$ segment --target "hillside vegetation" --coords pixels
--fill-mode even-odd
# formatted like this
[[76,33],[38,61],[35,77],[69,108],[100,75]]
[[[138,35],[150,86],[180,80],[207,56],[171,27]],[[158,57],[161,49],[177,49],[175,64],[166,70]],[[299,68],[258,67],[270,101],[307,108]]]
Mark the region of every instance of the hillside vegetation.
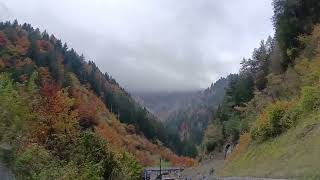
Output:
[[128,93],[117,84],[115,80],[106,73],[102,73],[92,61],[87,62],[72,49],[70,49],[53,36],[33,28],[28,24],[19,25],[16,21],[0,23],[0,132],[1,158],[11,166],[17,176],[32,179],[110,179],[139,179],[141,174],[142,166],[153,166],[161,158],[176,166],[190,166],[194,164],[194,160],[178,156],[166,147],[173,147],[180,142],[176,135],[166,130],[163,125],[159,122],[145,109],[137,105]]
[[273,0],[275,14],[273,20],[276,32],[274,37],[262,42],[259,48],[255,49],[251,58],[242,60],[240,72],[230,83],[223,101],[207,129],[203,143],[203,153],[227,152],[225,144],[231,144],[236,147],[226,160],[220,175],[225,176],[245,176],[320,179],[319,169],[320,147],[319,141],[320,125],[319,117],[320,93],[320,49],[319,45],[320,37],[320,14],[320,2],[315,0],[306,1],[300,0]]
[[[240,143],[232,155],[228,158],[222,175],[227,175],[236,174],[244,176],[248,175],[282,177],[297,177],[311,179],[315,179],[320,178],[319,168],[320,164],[318,160],[320,157],[320,124],[319,117],[320,113],[319,109],[320,91],[319,83],[320,77],[320,47],[317,45],[320,39],[320,27],[318,24],[311,35],[302,37],[301,38],[306,47],[299,57],[295,60],[296,64],[291,70],[286,72],[283,76],[290,76],[291,73],[295,73],[294,79],[295,87],[294,91],[300,91],[295,98],[291,98],[277,101],[269,104],[257,118],[249,134],[243,134],[240,138]],[[314,54],[308,57],[311,50]]]

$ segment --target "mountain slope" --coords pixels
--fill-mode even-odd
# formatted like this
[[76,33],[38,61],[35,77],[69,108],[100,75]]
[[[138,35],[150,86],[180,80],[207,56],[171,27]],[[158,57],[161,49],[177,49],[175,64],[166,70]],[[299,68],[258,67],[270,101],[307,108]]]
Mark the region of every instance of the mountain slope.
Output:
[[0,119],[1,123],[0,143],[5,147],[9,147],[10,156],[6,155],[2,157],[10,164],[18,176],[43,179],[54,178],[86,178],[125,179],[140,179],[141,165],[147,166],[154,165],[160,157],[170,162],[174,165],[189,166],[195,162],[191,159],[179,157],[163,145],[175,145],[176,141],[172,141],[173,134],[167,131],[160,122],[156,121],[155,117],[135,103],[129,94],[117,84],[115,80],[106,73],[102,74],[93,62],[87,62],[73,50],[64,45],[52,35],[50,37],[46,32],[40,33],[39,29],[34,29],[28,24],[20,25],[16,22],[0,23]]
[[310,116],[299,120],[300,121],[298,125],[283,135],[272,140],[261,144],[253,144],[245,148],[243,151],[235,150],[234,154],[238,153],[236,157],[230,157],[225,164],[224,170],[220,174],[224,176],[243,176],[266,177],[289,178],[296,178],[298,177],[306,179],[318,179],[320,176],[319,171],[320,164],[318,160],[320,157],[320,153],[319,149],[320,145],[320,136],[319,113],[317,112]]
[[240,140],[239,144],[227,160],[221,175],[238,175],[245,176],[249,175],[260,176],[318,179],[320,175],[317,170],[319,169],[320,165],[316,159],[320,158],[319,143],[320,124],[319,119],[319,75],[320,51],[319,46],[315,45],[319,42],[320,26],[316,25],[311,35],[302,35],[300,43],[305,43],[305,48],[300,50],[300,54],[295,60],[295,65],[291,67],[285,72],[279,75],[270,75],[269,80],[268,91],[276,89],[281,93],[276,101],[271,101],[265,98],[260,99],[254,96],[254,101],[264,101],[269,102],[256,117],[255,121],[252,125],[251,130],[248,134],[244,134]]
[[[174,135],[173,133],[169,133],[163,126],[153,115],[138,105],[124,89],[111,77],[106,73],[102,73],[93,61],[86,62],[83,56],[78,55],[73,49],[69,49],[66,44],[62,45],[62,42],[54,37],[53,35],[49,36],[46,32],[40,33],[39,29],[33,29],[29,24],[24,24],[21,28],[21,32],[26,33],[25,37],[21,38],[18,37],[21,35],[9,28],[3,30],[7,35],[9,40],[14,42],[18,40],[22,41],[17,43],[18,45],[22,43],[24,54],[28,57],[39,67],[47,67],[52,76],[56,81],[58,85],[64,87],[69,85],[65,78],[65,74],[69,72],[74,73],[82,85],[86,85],[90,89],[101,99],[110,111],[118,116],[118,118],[122,123],[131,124],[135,126],[138,132],[140,132],[150,140],[156,140],[158,139],[166,145],[173,149],[176,148],[172,145],[176,142],[170,142],[170,138],[168,138],[168,134]],[[17,22],[12,25],[17,28]]]
[[210,119],[211,119],[214,112],[218,107],[222,100],[225,92],[225,89],[228,85],[229,81],[229,77],[225,78],[220,79],[205,90],[199,92],[189,99],[189,103],[187,103],[169,116],[166,125],[174,131],[179,132],[181,139],[190,141],[193,144],[199,145],[201,143],[205,128],[206,128]]
[[240,71],[228,86],[224,100],[207,129],[204,141],[205,153],[217,154],[222,152],[226,158],[224,166],[219,173],[224,176],[246,176],[296,178],[301,179],[319,179],[320,175],[318,171],[320,164],[316,159],[320,157],[319,146],[319,101],[320,57],[319,50],[320,29],[319,25],[320,19],[319,11],[320,7],[319,1],[313,0],[308,1],[298,0],[294,1],[288,0],[274,0],[274,22],[276,33],[274,38],[269,38],[266,42],[262,41],[259,48],[255,49],[251,58],[242,60]]
[[186,108],[186,106],[192,103],[192,98],[193,100],[195,95],[196,96],[198,92],[135,92],[134,94],[133,92],[133,97],[143,106],[144,106],[154,114],[159,120],[163,121],[167,121],[170,115],[181,109]]

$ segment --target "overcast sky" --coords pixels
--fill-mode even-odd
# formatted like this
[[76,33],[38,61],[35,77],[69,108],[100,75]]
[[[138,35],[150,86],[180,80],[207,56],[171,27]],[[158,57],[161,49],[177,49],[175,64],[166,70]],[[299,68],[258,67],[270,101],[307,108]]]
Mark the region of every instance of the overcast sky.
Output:
[[0,20],[18,19],[19,23],[29,22],[35,27],[45,30],[68,43],[68,47],[73,47],[79,54],[83,53],[87,60],[94,60],[102,71],[110,73],[124,87],[130,91],[169,91],[194,90],[207,87],[222,76],[238,72],[240,60],[244,57],[249,57],[254,48],[258,46],[260,41],[273,34],[273,29],[271,21],[272,13],[271,0],[27,0],[0,0]]

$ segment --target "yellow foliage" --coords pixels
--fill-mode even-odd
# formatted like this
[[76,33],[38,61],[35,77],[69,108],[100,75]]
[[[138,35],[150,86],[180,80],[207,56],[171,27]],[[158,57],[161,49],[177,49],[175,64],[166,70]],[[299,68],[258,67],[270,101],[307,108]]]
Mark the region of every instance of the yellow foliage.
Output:
[[268,106],[265,110],[265,111],[260,114],[258,118],[251,131],[252,137],[252,138],[256,140],[263,141],[269,138],[274,137],[280,134],[287,128],[282,119],[286,114],[289,108],[292,104],[292,103],[281,101],[279,101],[275,103]]

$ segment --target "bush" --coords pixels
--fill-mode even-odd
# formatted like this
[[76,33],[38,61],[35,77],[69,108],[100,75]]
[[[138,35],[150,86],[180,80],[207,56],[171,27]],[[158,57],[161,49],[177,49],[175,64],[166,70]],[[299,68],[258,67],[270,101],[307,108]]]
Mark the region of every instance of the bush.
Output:
[[251,131],[251,133],[252,139],[256,140],[260,140],[262,141],[268,139],[272,134],[271,135],[272,130],[271,123],[268,119],[267,114],[266,112],[263,112],[259,117],[256,122]]
[[302,111],[301,107],[299,103],[295,103],[285,114],[281,119],[280,122],[282,128],[282,132],[286,130],[291,128],[291,127],[295,126],[296,123],[302,113]]
[[[116,158],[114,153],[110,149],[110,148],[105,141],[92,132],[83,132],[80,137],[77,145],[73,154],[73,160],[78,164],[83,164],[88,165],[86,169],[87,170],[86,174],[91,175],[98,177],[103,177],[109,180],[112,176],[121,174],[119,161]],[[94,166],[96,168],[90,168]]]
[[112,180],[121,178],[124,179],[136,180],[140,179],[142,168],[134,157],[127,153],[119,153],[113,152],[105,141],[92,132],[83,132],[79,138],[76,146],[71,153],[73,155],[65,159],[61,159],[53,154],[51,151],[40,145],[36,144],[30,145],[23,150],[17,151],[12,167],[17,177],[23,179],[93,179],[91,180],[108,179]]
[[16,176],[18,177],[30,179],[51,179],[58,178],[60,175],[58,166],[59,167],[61,166],[58,162],[47,150],[40,146],[36,145],[33,145],[28,147],[24,150],[23,151],[18,153],[15,160],[14,165],[14,171]]
[[268,118],[271,124],[272,132],[272,136],[276,136],[282,133],[282,127],[281,120],[285,115],[288,108],[288,104],[287,103],[279,102],[275,104],[268,109]]
[[266,110],[260,115],[253,128],[251,131],[252,139],[257,140],[263,141],[273,137],[275,137],[279,135],[285,131],[293,126],[297,118],[300,113],[299,109],[297,106],[291,107],[293,103],[283,102],[275,102],[277,103],[273,104],[266,108]]
[[[106,143],[104,139],[92,132],[83,132],[79,138],[79,142],[73,156],[74,156],[74,161],[78,164],[84,164],[88,167],[85,167],[85,172],[83,175],[84,179],[98,179],[102,177],[105,179],[119,179],[120,176],[122,179],[139,180],[142,171],[142,167],[138,163],[136,159],[131,155],[127,153],[117,153],[112,151],[110,146]],[[91,178],[95,176],[97,178]]]
[[121,166],[122,164],[122,170],[121,168],[123,175],[124,173],[126,177],[131,180],[137,180],[141,179],[142,166],[140,165],[136,159],[136,158],[129,154],[125,152],[121,154],[119,159]]
[[302,109],[307,112],[317,109],[319,109],[318,108],[320,104],[320,90],[318,86],[314,87],[307,86],[302,89],[301,100]]

